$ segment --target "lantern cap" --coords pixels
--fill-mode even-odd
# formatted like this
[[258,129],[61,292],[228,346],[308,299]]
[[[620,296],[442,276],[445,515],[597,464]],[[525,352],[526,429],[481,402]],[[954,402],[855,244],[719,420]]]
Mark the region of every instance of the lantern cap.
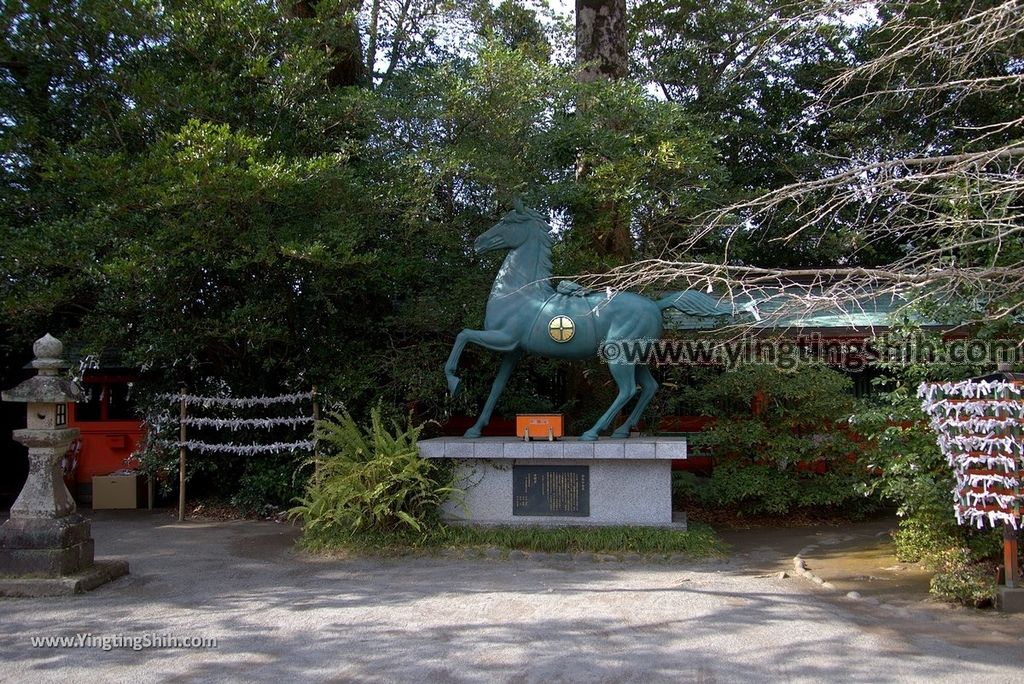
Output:
[[34,342],[33,347],[33,351],[37,359],[56,360],[62,359],[63,351],[63,345],[61,341],[47,332],[45,335]]
[[42,375],[54,375],[58,370],[67,368],[70,364],[62,358],[63,354],[63,343],[48,333],[33,343],[33,351],[36,358],[25,367],[39,370]]
[[62,359],[63,345],[58,339],[48,333],[34,343],[33,350],[36,357],[27,367],[37,369],[37,375],[2,393],[2,400],[21,403],[61,403],[82,401],[85,397],[81,388],[71,379],[56,375],[59,370],[68,367],[68,363]]

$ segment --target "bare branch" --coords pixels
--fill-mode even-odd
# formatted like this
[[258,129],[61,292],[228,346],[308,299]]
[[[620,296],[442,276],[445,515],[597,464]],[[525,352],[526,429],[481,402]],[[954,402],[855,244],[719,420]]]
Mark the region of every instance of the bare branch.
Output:
[[[1024,116],[1012,108],[1003,120],[956,127],[956,148],[939,140],[908,156],[888,157],[875,150],[862,159],[832,159],[827,172],[703,214],[675,249],[660,258],[634,263],[585,280],[588,285],[621,288],[685,286],[716,292],[725,299],[764,301],[774,298],[793,300],[773,311],[854,308],[867,298],[894,297],[908,307],[922,303],[971,303],[979,318],[998,319],[1024,312],[1024,270],[1021,235],[1024,230]],[[967,97],[983,98],[1024,89],[1024,63],[1019,55],[1024,34],[1024,0],[1006,0],[985,10],[968,9],[963,17],[946,22],[919,17],[914,0],[889,4],[891,15],[879,29],[884,49],[878,57],[849,67],[829,81],[815,108],[823,115],[848,116],[851,104],[863,112],[881,104],[898,110],[913,102],[922,117],[956,106]],[[776,269],[736,262],[731,256],[734,241],[760,235],[776,243],[820,245],[829,235],[847,235],[854,249],[834,268]],[[772,38],[784,41],[820,22],[830,22],[872,4],[852,0],[797,9],[787,20],[771,19]],[[902,254],[878,268],[859,267],[860,255],[882,243],[900,247]],[[722,263],[701,263],[686,256],[710,240],[726,245]],[[797,226],[778,236],[765,235],[765,227],[782,223]],[[1003,65],[1003,73],[978,73],[980,63]]]

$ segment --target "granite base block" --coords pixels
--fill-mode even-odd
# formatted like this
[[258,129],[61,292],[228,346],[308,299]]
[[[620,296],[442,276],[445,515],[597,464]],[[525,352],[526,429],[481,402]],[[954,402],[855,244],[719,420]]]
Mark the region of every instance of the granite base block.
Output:
[[[527,441],[510,437],[477,438],[443,437],[420,441],[419,448],[422,458],[447,458],[456,461],[458,485],[465,493],[464,502],[447,502],[442,511],[450,522],[485,525],[577,526],[651,526],[686,529],[685,514],[673,513],[671,499],[671,461],[687,459],[687,443],[684,437],[637,437],[583,441],[571,437],[553,441]],[[524,506],[513,512],[515,466],[587,466],[589,510],[583,515],[541,515],[537,509],[525,515]],[[540,506],[543,510],[564,512],[564,508]]]
[[98,561],[88,568],[77,573],[58,577],[0,577],[0,597],[38,597],[71,595],[84,593],[129,573],[128,563],[124,561],[115,560],[111,561]]
[[589,470],[589,516],[517,515],[513,514],[513,469],[517,462],[508,459],[494,460],[467,459],[456,461],[458,485],[465,493],[464,502],[450,501],[442,509],[447,520],[457,523],[487,525],[558,526],[649,526],[686,530],[686,516],[673,515],[671,497],[671,462],[666,460],[555,460],[531,459],[525,462],[530,465],[587,466]]
[[90,522],[76,513],[65,517],[53,519],[13,518],[0,525],[0,549],[29,549],[62,548],[72,546],[86,541],[90,538],[91,530]]
[[38,518],[11,518],[0,527],[0,575],[17,576],[45,576],[52,577],[75,574],[86,569],[94,563],[94,542],[90,536],[90,523],[78,514],[54,519]]
[[1001,612],[1010,613],[1024,613],[1024,588],[1021,587],[1011,588],[1001,584],[997,589],[997,607]]
[[51,577],[74,574],[92,565],[94,554],[94,542],[90,539],[68,547],[43,549],[8,549],[0,550],[0,575],[19,576],[46,576]]

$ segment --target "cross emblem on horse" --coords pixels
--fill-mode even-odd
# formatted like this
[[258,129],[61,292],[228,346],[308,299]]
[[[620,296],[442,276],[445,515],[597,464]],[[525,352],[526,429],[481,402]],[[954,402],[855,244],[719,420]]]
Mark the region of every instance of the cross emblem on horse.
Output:
[[[475,424],[464,434],[468,439],[480,436],[515,366],[525,352],[558,359],[584,359],[597,356],[603,343],[659,339],[663,333],[662,311],[670,307],[695,316],[733,315],[733,310],[704,293],[692,290],[670,293],[657,301],[631,292],[587,292],[574,283],[561,282],[556,290],[551,284],[551,228],[541,214],[516,202],[514,209],[474,241],[477,255],[498,250],[509,250],[493,284],[486,308],[483,330],[465,329],[459,333],[444,369],[451,394],[456,395],[462,382],[455,374],[463,350],[469,342],[502,354],[502,361],[488,397]],[[619,391],[614,401],[592,427],[581,435],[580,440],[593,441],[634,396],[638,399],[626,420],[612,432],[611,438],[626,438],[659,387],[646,364],[622,362],[607,364]]]

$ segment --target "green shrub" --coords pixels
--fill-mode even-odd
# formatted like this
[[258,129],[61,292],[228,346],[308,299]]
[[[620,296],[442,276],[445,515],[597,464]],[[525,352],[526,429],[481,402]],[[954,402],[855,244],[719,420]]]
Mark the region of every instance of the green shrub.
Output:
[[673,504],[679,503],[680,505],[684,502],[697,500],[701,493],[700,480],[695,474],[684,471],[673,471],[671,483]]
[[937,554],[935,561],[936,573],[932,578],[930,584],[930,592],[937,597],[970,606],[983,607],[991,605],[994,599],[996,586],[995,581],[996,565],[989,561],[979,561],[972,550],[968,548],[948,548]]
[[794,474],[771,465],[729,460],[716,466],[707,483],[707,488],[701,492],[700,499],[707,504],[739,508],[746,512],[755,513],[785,513],[796,503],[796,488]]
[[277,511],[300,495],[303,489],[303,478],[297,477],[295,457],[290,453],[250,456],[245,463],[243,472],[237,483],[237,491],[231,498],[231,504],[247,514],[264,515]]
[[901,519],[898,530],[892,534],[897,559],[904,562],[922,562],[930,565],[945,550],[958,539],[958,531],[954,520],[951,525],[949,520],[930,520],[921,515]]
[[[748,513],[784,513],[800,507],[863,507],[862,483],[869,475],[853,456],[863,448],[847,428],[847,422],[858,406],[848,377],[821,365],[803,365],[788,371],[764,365],[752,365],[725,372],[703,387],[703,413],[716,417],[713,425],[692,438],[693,447],[707,449],[715,459],[714,472],[702,487],[696,487],[696,500],[703,505],[736,507]],[[813,466],[825,463],[824,473],[816,472]]]
[[673,479],[673,503],[684,508],[693,502],[705,508],[727,506],[748,513],[784,514],[794,509],[822,509],[835,510],[841,507],[848,516],[855,517],[875,508],[874,501],[851,495],[855,485],[848,474],[833,472],[799,472],[792,469],[779,469],[773,466],[729,461],[718,466],[710,477],[701,478],[688,473],[675,473]]
[[459,493],[454,486],[454,472],[449,463],[419,458],[417,440],[422,428],[410,426],[404,429],[395,422],[391,432],[384,426],[379,407],[371,410],[371,425],[362,431],[349,414],[332,413],[328,419],[318,422],[316,430],[319,447],[324,455],[310,463],[315,467],[303,495],[289,512],[291,518],[302,518],[307,534],[331,530],[348,533],[369,531],[384,532],[405,529],[421,532],[439,523],[439,506],[451,496]]
[[901,519],[898,530],[893,533],[897,559],[907,562],[922,562],[933,566],[942,554],[952,548],[967,548],[977,560],[998,558],[1002,549],[1002,534],[997,530],[981,530],[958,526],[951,512],[945,510],[944,515],[927,515],[920,513]]

